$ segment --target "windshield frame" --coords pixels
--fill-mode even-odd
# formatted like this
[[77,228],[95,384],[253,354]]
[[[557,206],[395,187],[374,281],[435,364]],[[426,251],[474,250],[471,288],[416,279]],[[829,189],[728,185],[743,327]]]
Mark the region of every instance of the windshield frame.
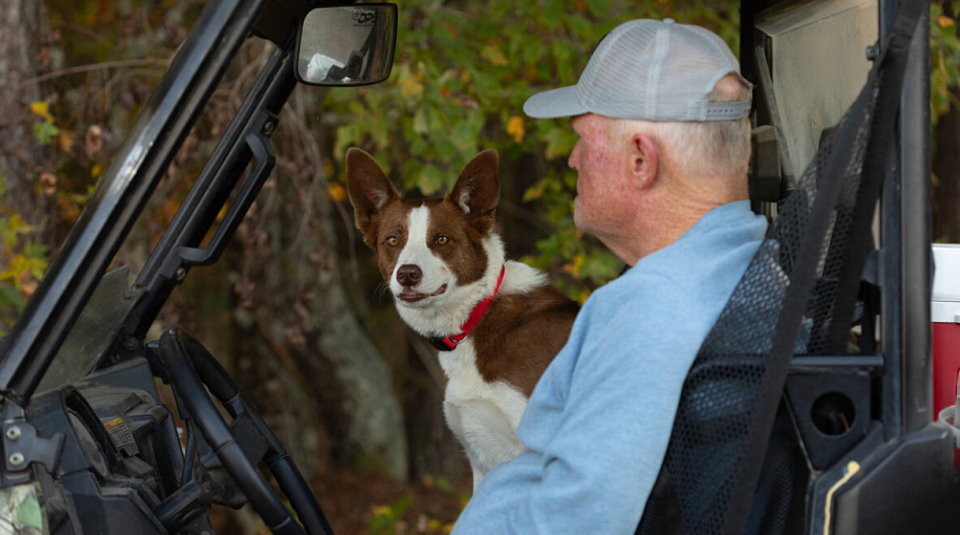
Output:
[[242,0],[238,2],[212,0],[206,7],[156,90],[151,97],[76,224],[60,249],[11,332],[0,356],[0,393],[23,406],[27,403],[79,315],[89,300],[106,269],[129,232],[237,51],[256,21],[266,0]]

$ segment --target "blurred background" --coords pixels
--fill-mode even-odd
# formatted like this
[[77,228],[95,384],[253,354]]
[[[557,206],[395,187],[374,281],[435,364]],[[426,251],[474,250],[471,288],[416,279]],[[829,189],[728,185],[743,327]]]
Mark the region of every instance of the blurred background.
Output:
[[[441,408],[443,379],[434,351],[400,321],[383,287],[373,252],[361,244],[346,197],[343,157],[348,147],[358,146],[373,154],[400,188],[413,197],[443,195],[475,153],[491,147],[500,151],[502,194],[497,226],[511,256],[548,271],[560,288],[579,301],[619,272],[623,264],[571,224],[576,176],[565,163],[576,139],[564,120],[531,120],[522,114],[522,102],[533,92],[574,83],[598,40],[618,23],[635,18],[671,18],[712,28],[738,52],[739,3],[726,0],[526,0],[517,2],[401,1],[397,59],[388,82],[361,88],[298,87],[285,108],[274,141],[279,162],[220,263],[193,271],[167,304],[152,331],[179,325],[203,342],[234,375],[306,473],[337,533],[446,533],[470,496],[471,476],[458,445],[444,424]],[[32,292],[205,3],[199,0],[0,0],[0,301],[0,334],[9,331]],[[274,46],[253,37],[245,43],[114,263],[138,273]],[[960,47],[954,17],[960,15],[960,1],[934,2],[931,19],[934,238],[940,242],[960,242]],[[267,533],[252,513],[217,510],[215,517],[222,533]]]

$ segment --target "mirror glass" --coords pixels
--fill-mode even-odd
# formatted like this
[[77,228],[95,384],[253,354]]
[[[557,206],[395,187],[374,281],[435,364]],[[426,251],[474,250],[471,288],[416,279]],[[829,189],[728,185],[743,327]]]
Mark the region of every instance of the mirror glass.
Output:
[[317,8],[308,12],[301,26],[297,66],[298,78],[305,83],[320,85],[365,85],[383,81],[389,76],[392,65],[397,31],[397,6],[393,4],[360,4],[350,6]]

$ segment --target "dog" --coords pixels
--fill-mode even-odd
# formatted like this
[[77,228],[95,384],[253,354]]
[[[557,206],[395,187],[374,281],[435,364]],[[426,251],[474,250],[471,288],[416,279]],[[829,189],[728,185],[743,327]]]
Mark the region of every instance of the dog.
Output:
[[366,244],[376,251],[380,272],[388,284],[401,319],[435,346],[446,380],[443,411],[448,426],[463,447],[473,473],[475,490],[488,470],[519,455],[524,449],[515,432],[534,388],[546,368],[566,342],[580,306],[550,285],[545,274],[522,263],[507,260],[502,240],[492,229],[499,199],[498,156],[495,150],[481,151],[463,169],[451,191],[444,198],[411,200],[403,199],[375,159],[361,149],[350,148],[346,155],[348,194],[354,208],[355,222]]

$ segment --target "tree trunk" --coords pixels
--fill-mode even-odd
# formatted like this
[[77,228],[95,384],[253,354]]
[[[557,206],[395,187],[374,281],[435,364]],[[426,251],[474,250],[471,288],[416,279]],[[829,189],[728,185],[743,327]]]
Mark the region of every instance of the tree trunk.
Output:
[[[236,235],[243,252],[235,266],[239,280],[235,286],[240,310],[234,313],[239,332],[234,343],[240,357],[238,378],[250,388],[278,426],[279,438],[308,463],[318,463],[313,473],[322,473],[328,468],[345,465],[372,470],[404,480],[409,475],[403,413],[395,392],[391,369],[361,323],[340,277],[335,227],[343,222],[330,202],[319,139],[324,131],[306,128],[304,121],[317,113],[295,92],[281,117],[280,128],[273,142],[278,151],[278,166]],[[309,103],[318,96],[313,90]]]
[[7,191],[3,200],[4,206],[13,207],[28,224],[38,225],[43,217],[45,207],[36,194],[36,184],[40,168],[49,157],[49,152],[33,136],[33,124],[37,118],[30,110],[30,103],[42,100],[39,84],[32,81],[41,69],[41,61],[43,17],[42,4],[36,0],[0,0],[0,57],[0,118],[0,137],[3,141],[3,149],[0,153],[0,172],[7,180]]
[[936,241],[944,241],[952,243],[960,243],[960,110],[954,104],[948,113],[939,119],[935,132],[936,149],[932,166],[932,170],[937,179],[932,195],[933,223],[932,237]]

